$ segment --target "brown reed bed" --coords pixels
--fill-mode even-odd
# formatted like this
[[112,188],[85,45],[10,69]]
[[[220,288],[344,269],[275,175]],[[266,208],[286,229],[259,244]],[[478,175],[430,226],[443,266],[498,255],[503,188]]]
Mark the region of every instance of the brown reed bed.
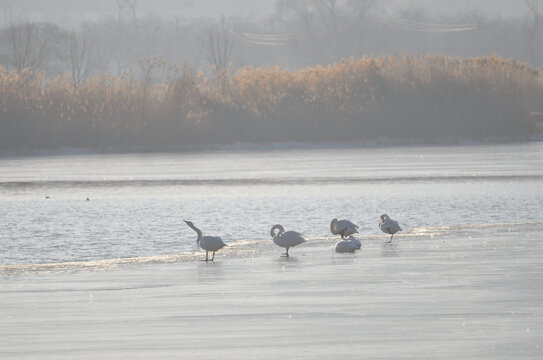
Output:
[[0,67],[0,148],[32,147],[41,148],[72,146],[102,149],[111,148],[133,148],[153,150],[182,149],[189,145],[237,142],[332,141],[348,141],[381,137],[438,139],[448,137],[525,137],[535,131],[536,125],[531,113],[540,110],[543,103],[543,80],[539,70],[513,60],[506,60],[497,56],[462,59],[434,55],[422,56],[405,55],[398,57],[366,57],[359,59],[350,58],[327,67],[313,67],[298,71],[289,71],[278,67],[244,68],[234,72],[223,70],[204,77],[188,65],[174,66],[155,59],[144,63],[141,77],[127,74],[117,78],[108,74],[88,79],[77,85],[68,77],[48,78],[29,69],[10,73]]

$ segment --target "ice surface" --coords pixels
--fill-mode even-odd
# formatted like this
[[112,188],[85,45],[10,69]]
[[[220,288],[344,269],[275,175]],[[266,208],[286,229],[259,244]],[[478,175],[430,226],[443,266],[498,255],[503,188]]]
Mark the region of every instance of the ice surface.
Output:
[[[543,143],[501,145],[380,147],[201,152],[188,154],[73,155],[72,156],[0,157],[0,359],[390,359],[543,359]],[[340,239],[329,234],[329,222],[334,217],[350,219],[358,225],[362,249],[353,254],[335,254],[334,244]],[[214,263],[201,262],[205,254],[197,249],[195,233],[183,224],[182,219],[191,220],[207,234],[221,236],[230,246],[217,252]],[[283,249],[274,245],[268,231],[275,222],[302,233],[308,242],[290,250],[291,259],[282,258]],[[389,245],[377,225],[383,212],[398,220],[403,229]]]
[[268,359],[289,358],[312,359],[540,359],[543,354],[543,245],[541,238],[542,223],[529,226],[504,226],[490,235],[478,228],[464,228],[440,235],[397,236],[392,244],[385,244],[386,235],[363,239],[362,250],[354,254],[335,254],[332,240],[314,240],[293,249],[290,260],[280,257],[281,250],[268,243],[261,252],[218,256],[214,263],[183,259],[167,263],[129,264],[105,271],[37,272],[31,275],[5,274],[0,278],[0,358],[11,359],[167,359],[176,358],[199,359]]

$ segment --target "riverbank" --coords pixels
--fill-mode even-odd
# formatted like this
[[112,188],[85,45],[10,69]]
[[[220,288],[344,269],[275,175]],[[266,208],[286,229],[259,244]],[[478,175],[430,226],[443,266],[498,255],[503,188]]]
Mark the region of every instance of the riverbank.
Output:
[[385,137],[369,140],[338,142],[276,142],[262,143],[236,142],[221,144],[212,144],[197,146],[173,146],[166,148],[157,148],[141,146],[124,146],[100,148],[78,147],[61,147],[41,148],[21,147],[9,149],[0,149],[0,157],[53,156],[87,155],[98,154],[135,154],[158,153],[180,153],[226,151],[265,151],[282,150],[341,149],[402,147],[417,146],[467,146],[513,144],[520,144],[534,142],[543,142],[543,135],[538,133],[530,136],[514,137],[510,136],[498,137],[469,138],[465,137],[448,137],[431,139],[415,138],[393,139]]
[[539,111],[543,90],[540,71],[525,64],[495,56],[460,59],[437,55],[415,56],[406,54],[401,56],[348,58],[327,67],[316,66],[296,71],[290,71],[279,67],[245,68],[232,72],[224,70],[205,77],[190,66],[177,67],[156,59],[145,63],[142,78],[132,73],[117,77],[106,74],[88,79],[77,86],[67,77],[48,79],[30,69],[10,72],[0,68],[0,148],[7,149],[22,146],[41,148],[77,146],[104,149],[117,147],[144,148],[165,151],[173,148],[242,142],[258,143],[291,141],[296,142],[319,141],[342,142],[387,138],[416,138],[433,139],[451,137],[526,137],[536,131],[536,119],[531,115]]

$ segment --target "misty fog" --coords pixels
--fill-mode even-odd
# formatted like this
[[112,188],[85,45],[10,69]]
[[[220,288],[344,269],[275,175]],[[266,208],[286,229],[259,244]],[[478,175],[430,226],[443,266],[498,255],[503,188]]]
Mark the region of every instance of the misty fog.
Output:
[[[465,57],[497,54],[505,58],[513,58],[541,68],[543,57],[543,37],[540,24],[543,5],[536,1],[499,2],[493,1],[465,2],[443,2],[415,1],[407,2],[366,0],[327,0],[315,1],[283,0],[258,2],[258,6],[246,1],[178,1],[104,0],[91,3],[76,1],[27,1],[16,2],[3,0],[2,5],[2,27],[0,49],[0,65],[8,69],[30,67],[46,71],[50,74],[70,73],[70,37],[89,52],[89,73],[111,73],[119,75],[127,71],[137,71],[142,60],[156,57],[177,64],[188,63],[202,70],[208,70],[217,63],[208,54],[212,37],[216,37],[218,47],[228,42],[227,61],[235,68],[247,66],[279,65],[288,69],[298,69],[319,64],[327,65],[351,56],[358,57],[365,55],[436,54]],[[28,59],[21,59],[14,50],[16,41],[21,47],[26,40],[34,48]],[[531,7],[532,2],[540,7]]]
[[[261,2],[235,1],[180,1],[104,0],[92,3],[60,0],[44,2],[26,0],[21,2],[1,1],[0,65],[4,70],[3,81],[10,84],[32,82],[5,94],[1,127],[18,132],[28,146],[55,145],[32,140],[28,133],[36,130],[35,121],[45,128],[61,126],[66,119],[81,121],[79,133],[102,126],[106,121],[112,129],[139,127],[119,119],[119,109],[111,98],[92,105],[93,99],[84,90],[116,80],[141,95],[143,100],[132,98],[133,103],[166,102],[164,86],[171,90],[178,79],[194,84],[177,94],[185,104],[179,119],[160,117],[171,110],[154,109],[151,117],[140,120],[142,124],[169,122],[180,132],[179,123],[194,121],[190,128],[208,142],[263,141],[265,136],[219,134],[216,129],[234,133],[234,127],[253,128],[260,123],[260,132],[294,122],[301,135],[312,117],[323,129],[339,128],[347,137],[326,135],[290,136],[289,140],[335,140],[384,136],[429,136],[427,131],[385,131],[385,127],[401,121],[392,117],[408,114],[403,121],[406,128],[412,129],[410,122],[418,123],[426,129],[426,122],[442,123],[454,121],[456,125],[432,126],[431,136],[481,136],[530,134],[538,125],[529,115],[541,112],[541,76],[538,71],[543,61],[542,0],[458,2],[349,0],[282,0]],[[301,85],[299,76],[304,69],[315,69],[315,82],[330,83],[330,74],[318,70],[328,66],[338,75],[360,80],[355,90],[360,101],[358,111],[345,110],[347,105],[329,102],[349,86],[335,82],[317,96],[323,100],[317,105],[312,93],[317,86],[306,77]],[[371,60],[379,64],[379,77],[389,77],[385,67],[403,63],[403,71],[396,67],[396,79],[370,81],[368,76],[348,72],[355,69],[338,70],[342,62],[370,58],[359,68],[371,73]],[[268,90],[265,108],[242,96],[243,81],[264,81],[257,89]],[[490,102],[480,101],[479,108],[462,100],[478,99],[481,88],[496,89],[502,94],[481,93]],[[477,130],[458,131],[458,121],[471,122],[486,118]],[[284,96],[298,98],[291,90],[297,85],[303,93],[296,104],[284,104]],[[508,125],[491,126],[489,118],[508,117]],[[100,115],[84,120],[74,107]],[[273,72],[290,72],[292,80],[277,80]],[[58,90],[68,87],[74,91],[59,96]],[[283,86],[279,96],[271,89],[275,86]],[[511,59],[506,72],[503,59]],[[487,56],[489,61],[468,60]],[[428,94],[442,92],[437,100]],[[9,136],[10,146],[18,144]],[[165,137],[168,131],[163,128],[159,131]],[[408,80],[414,72],[417,81]],[[506,106],[506,111],[491,104]],[[416,62],[421,68],[411,69]],[[124,125],[111,125],[120,120]],[[29,88],[36,93],[29,97]],[[145,130],[141,137],[150,136]]]

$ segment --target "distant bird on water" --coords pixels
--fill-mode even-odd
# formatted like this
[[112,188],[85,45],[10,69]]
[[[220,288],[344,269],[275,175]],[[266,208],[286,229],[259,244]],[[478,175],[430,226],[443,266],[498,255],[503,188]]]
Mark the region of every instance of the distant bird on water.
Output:
[[295,231],[287,231],[286,233],[282,225],[276,224],[271,229],[270,233],[272,237],[275,244],[286,249],[285,257],[290,257],[288,252],[290,247],[296,246],[306,241],[301,234]]
[[384,233],[391,234],[391,239],[387,242],[390,243],[391,242],[394,234],[402,230],[397,221],[391,219],[388,215],[384,214],[382,215],[381,216],[381,222],[379,223],[379,227]]
[[210,261],[214,261],[215,252],[224,247],[227,246],[220,237],[210,236],[202,236],[202,232],[190,221],[183,220],[187,225],[197,233],[197,243],[202,249],[206,251],[206,256],[205,261],[208,261],[208,252],[211,251],[212,253],[212,257]]
[[340,234],[342,239],[359,232],[358,231],[358,226],[348,220],[339,220],[339,222],[337,218],[335,218],[331,221],[330,228],[332,234],[336,235]]

